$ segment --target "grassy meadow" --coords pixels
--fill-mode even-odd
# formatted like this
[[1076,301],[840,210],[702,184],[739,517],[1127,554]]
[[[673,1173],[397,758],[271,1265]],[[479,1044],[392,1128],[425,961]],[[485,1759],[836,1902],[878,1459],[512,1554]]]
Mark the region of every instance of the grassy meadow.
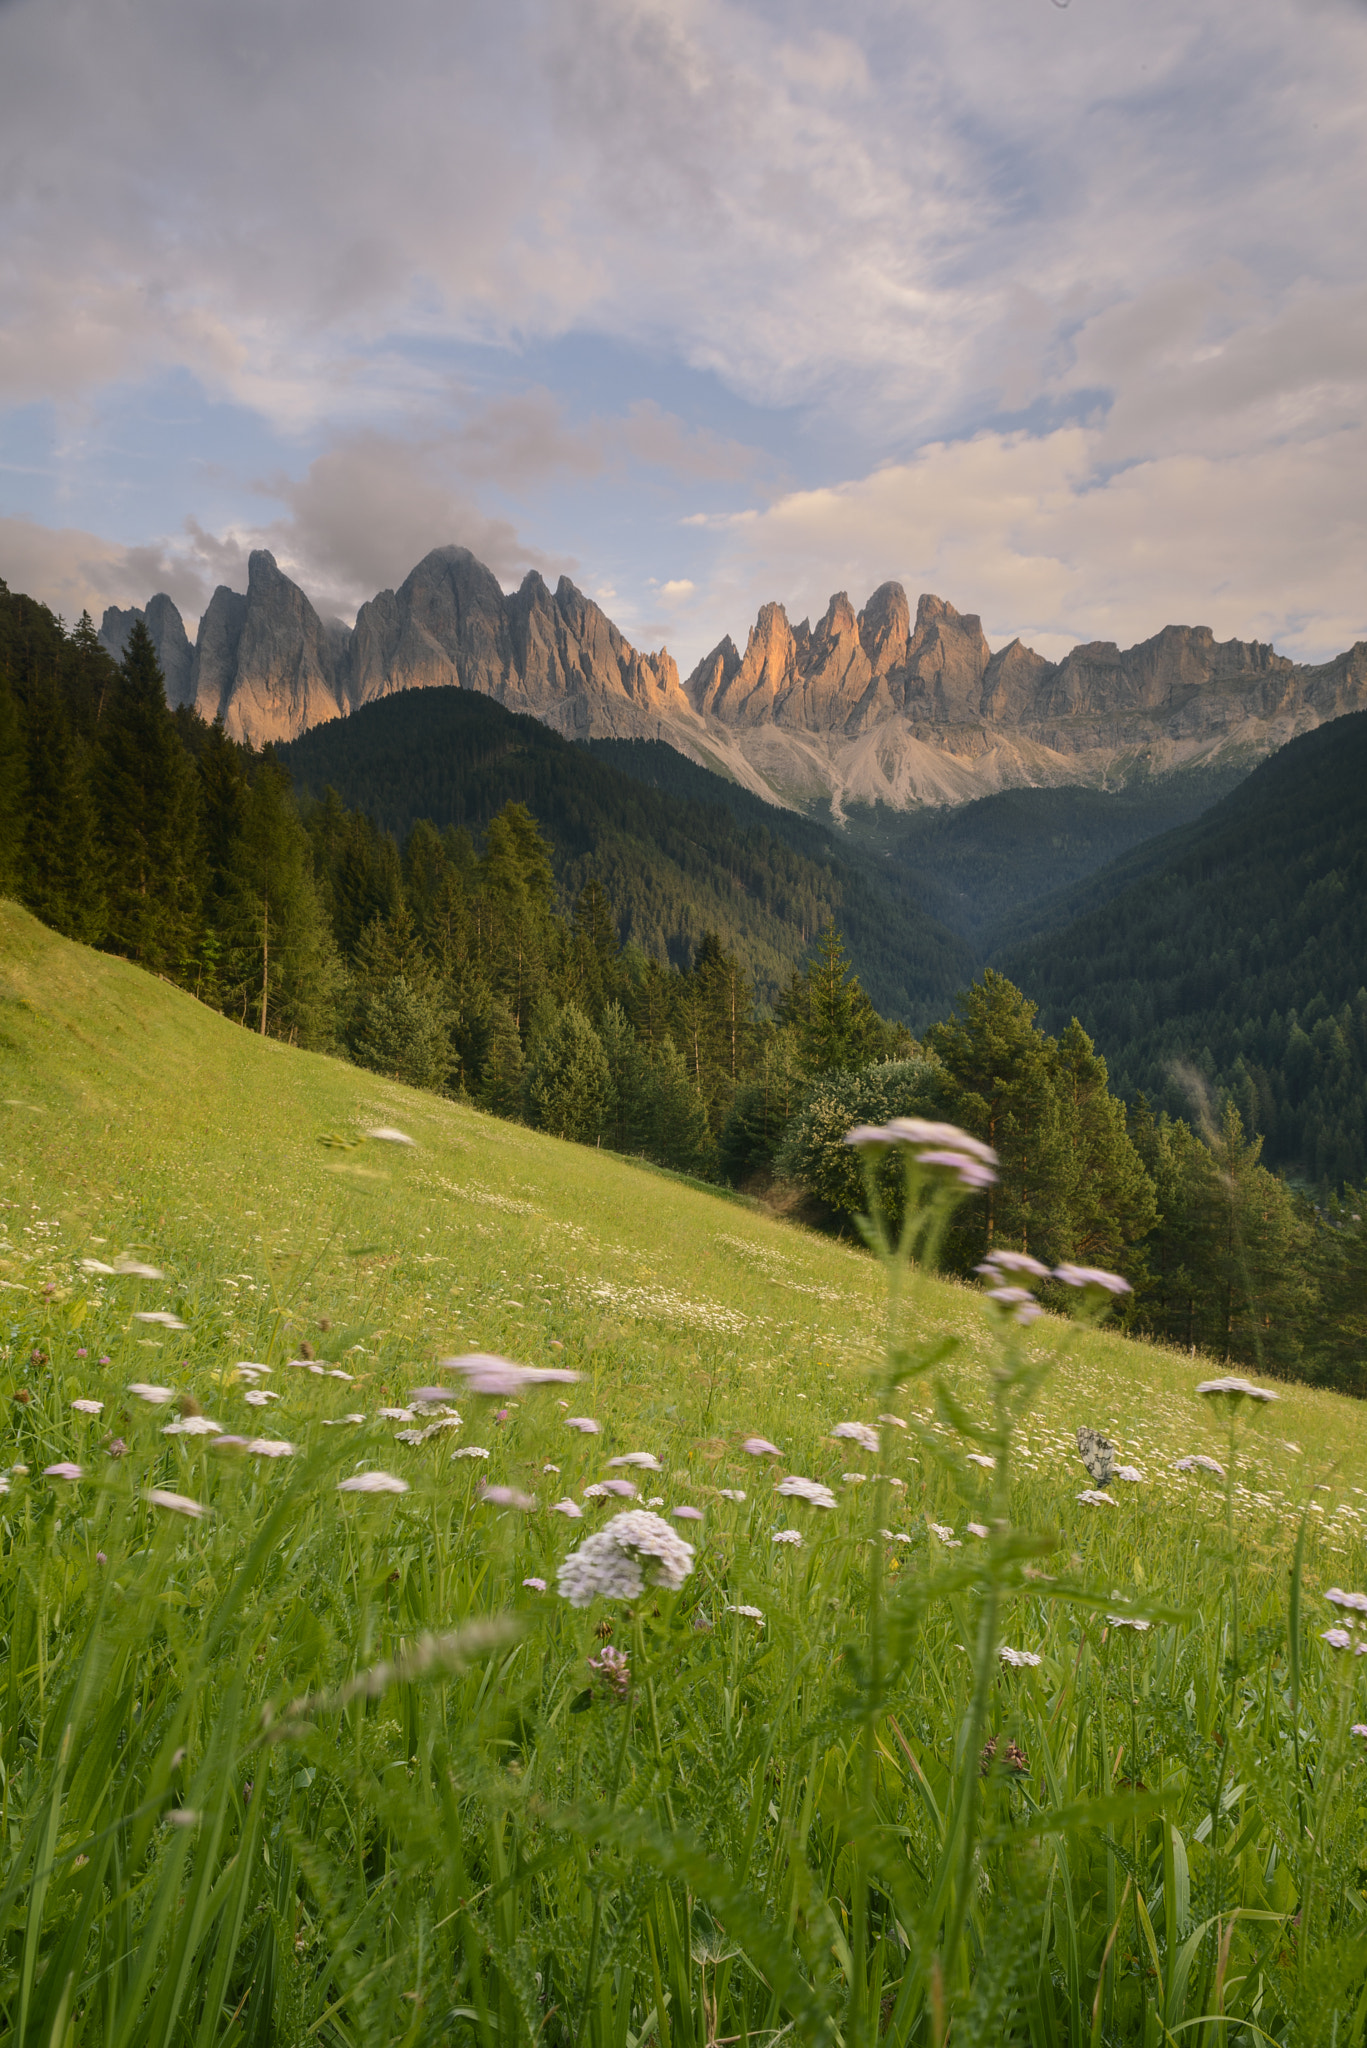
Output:
[[[753,1205],[253,1036],[143,972],[58,939],[12,905],[0,905],[0,1326],[4,1363],[0,1720],[4,2036],[28,2048],[229,2043],[546,2043],[548,2048],[708,2048],[711,2043],[1361,2043],[1367,2016],[1367,1689],[1329,1589],[1367,1587],[1367,1408],[1290,1384],[1256,1413],[1196,1396],[1212,1366],[1047,1315],[1017,1337],[992,1324],[977,1290],[924,1278],[909,1293],[901,1383],[886,1368],[886,1280],[867,1252],[795,1229]],[[560,1561],[620,1510],[653,1502],[696,1552],[682,1586],[577,1608],[555,1594]],[[580,1376],[503,1398],[468,1392],[437,1361],[479,1351]],[[1090,1503],[1074,1435],[1086,1423],[1144,1476]],[[457,1414],[382,1415],[443,1376]],[[179,1426],[202,1417],[262,1448],[227,1452]],[[774,1492],[789,1472],[829,1487],[833,1508]],[[338,1491],[368,1471],[404,1481],[404,1492]],[[638,1485],[639,1500],[583,1495],[609,1477]],[[879,1449],[830,1434],[843,1421],[877,1431]],[[1201,1453],[1230,1475],[1172,1468]],[[363,1136],[397,1126],[411,1147]]]

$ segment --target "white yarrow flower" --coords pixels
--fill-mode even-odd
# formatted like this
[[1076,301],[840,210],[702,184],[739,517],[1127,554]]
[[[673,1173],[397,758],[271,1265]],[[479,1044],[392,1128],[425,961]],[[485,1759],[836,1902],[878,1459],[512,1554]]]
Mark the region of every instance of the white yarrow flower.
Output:
[[158,1488],[148,1490],[145,1497],[150,1504],[192,1518],[201,1518],[209,1512],[203,1505],[184,1495]]
[[573,1499],[566,1497],[552,1505],[550,1512],[559,1513],[569,1519],[582,1519],[583,1511]]
[[163,1311],[134,1311],[134,1320],[147,1324],[158,1325],[172,1331],[184,1331],[188,1326],[172,1313]]
[[113,1272],[122,1277],[134,1277],[152,1280],[162,1280],[165,1276],[162,1270],[148,1264],[128,1259],[120,1259],[114,1262]]
[[261,1438],[254,1438],[247,1441],[246,1450],[250,1454],[275,1458],[287,1457],[295,1455],[295,1447],[290,1441]]
[[782,1454],[778,1447],[767,1439],[759,1436],[750,1436],[742,1441],[741,1450],[754,1457],[766,1456],[781,1457]]
[[492,1505],[509,1507],[524,1511],[534,1509],[536,1505],[535,1498],[513,1487],[501,1485],[481,1486],[478,1497],[482,1502]]
[[407,1493],[410,1489],[407,1481],[384,1472],[371,1470],[356,1474],[338,1482],[337,1490],[350,1493],[381,1494],[397,1495]]
[[60,1461],[44,1468],[44,1476],[73,1482],[81,1480],[84,1476],[83,1468],[78,1464],[68,1461]]
[[451,1453],[452,1459],[488,1459],[491,1454],[489,1448],[473,1445],[459,1447]]
[[825,1510],[834,1508],[835,1498],[832,1490],[823,1484],[798,1475],[788,1475],[777,1485],[776,1492],[782,1496],[802,1499],[813,1506]]
[[1134,1466],[1124,1465],[1116,1468],[1113,1474],[1114,1479],[1129,1483],[1144,1483],[1144,1474]]
[[1335,1586],[1328,1589],[1325,1595],[1326,1600],[1343,1610],[1359,1614],[1367,1615],[1367,1593],[1345,1591]]
[[580,1416],[566,1416],[565,1421],[566,1426],[580,1433],[591,1435],[601,1433],[601,1425],[592,1418]]
[[765,1620],[764,1611],[752,1605],[727,1603],[723,1611],[751,1620],[759,1624],[763,1624]]
[[1199,1470],[1208,1472],[1221,1479],[1226,1477],[1224,1468],[1217,1460],[1204,1454],[1193,1454],[1175,1461],[1173,1469],[1179,1472],[1189,1472]]
[[1042,1662],[1041,1656],[1032,1652],[1001,1646],[998,1652],[1000,1661],[1013,1668],[1039,1667]]
[[1235,1375],[1228,1375],[1220,1378],[1199,1383],[1196,1389],[1198,1394],[1210,1397],[1226,1396],[1236,1401],[1246,1398],[1262,1403],[1271,1403],[1281,1398],[1275,1392],[1251,1382],[1246,1378]]
[[1346,1629],[1338,1627],[1333,1627],[1321,1633],[1321,1639],[1333,1649],[1340,1650],[1350,1648],[1353,1639],[1350,1632]]
[[985,1470],[996,1470],[996,1459],[989,1454],[974,1452],[967,1454],[967,1461],[976,1465]]
[[164,1404],[174,1398],[173,1389],[144,1383],[130,1383],[126,1390],[152,1405]]
[[1079,1503],[1096,1506],[1116,1507],[1115,1498],[1107,1492],[1097,1489],[1085,1489],[1075,1496]]
[[831,1433],[833,1438],[854,1441],[867,1451],[876,1454],[880,1448],[880,1441],[877,1431],[865,1424],[855,1421],[843,1421],[834,1427]]
[[746,1493],[743,1489],[721,1488],[717,1490],[720,1497],[736,1503],[743,1503],[746,1499]]
[[657,1472],[664,1469],[655,1454],[647,1452],[631,1452],[608,1459],[609,1468],[630,1467]]
[[772,1544],[800,1547],[804,1541],[800,1532],[794,1529],[786,1529],[775,1532],[771,1537]]
[[415,1140],[397,1128],[384,1126],[366,1129],[363,1136],[372,1141],[409,1146],[415,1145]]
[[1140,1632],[1147,1632],[1151,1626],[1150,1621],[1138,1617],[1113,1614],[1109,1614],[1105,1617],[1109,1625],[1120,1628],[1125,1628]]
[[102,1413],[104,1404],[97,1400],[79,1398],[72,1400],[71,1405],[74,1411],[88,1415],[98,1415]]
[[183,1417],[164,1426],[161,1433],[171,1435],[204,1436],[214,1436],[222,1433],[221,1426],[207,1417],[198,1415]]
[[558,1593],[578,1609],[589,1606],[595,1598],[632,1599],[639,1597],[646,1583],[676,1591],[693,1569],[694,1551],[663,1518],[644,1510],[633,1510],[617,1515],[562,1561],[558,1574]]

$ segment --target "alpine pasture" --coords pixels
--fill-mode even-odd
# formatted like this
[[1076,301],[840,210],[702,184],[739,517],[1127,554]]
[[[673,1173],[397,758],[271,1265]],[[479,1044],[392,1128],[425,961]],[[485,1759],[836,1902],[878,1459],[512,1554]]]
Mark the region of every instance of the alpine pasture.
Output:
[[[1218,1369],[1051,1313],[1018,1330],[974,1289],[907,1274],[890,1355],[886,1275],[869,1252],[788,1226],[753,1205],[254,1036],[137,969],[69,943],[0,905],[4,1418],[0,1601],[4,2035],[27,2048],[463,2042],[605,2048],[752,2043],[1359,2043],[1367,2016],[1367,1678],[1351,1595],[1366,1586],[1367,1416],[1348,1400],[1281,1383],[1273,1404],[1195,1392]],[[576,1566],[557,1592],[560,1564],[621,1514],[642,1511],[676,1533],[627,1560],[625,1596]],[[440,1362],[474,1353],[577,1378],[489,1391]],[[1137,1478],[1095,1488],[1076,1451],[1079,1426],[1102,1431]]]

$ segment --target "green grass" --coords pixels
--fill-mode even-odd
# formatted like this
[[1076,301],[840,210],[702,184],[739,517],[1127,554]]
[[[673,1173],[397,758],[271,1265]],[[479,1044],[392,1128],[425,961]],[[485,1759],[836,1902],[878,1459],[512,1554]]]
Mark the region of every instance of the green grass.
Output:
[[[134,969],[66,943],[0,905],[0,1093],[4,1098],[0,1328],[7,1370],[1,1724],[5,2036],[24,2044],[522,2042],[614,2044],[800,2041],[1360,2042],[1367,1769],[1349,1725],[1367,1716],[1362,1664],[1323,1645],[1328,1585],[1363,1586],[1367,1411],[1294,1386],[1240,1438],[1230,1548],[1223,1488],[1170,1467],[1190,1451],[1229,1460],[1229,1438],[1193,1391],[1200,1363],[1048,1318],[1031,1328],[1024,1364],[1048,1371],[995,1476],[968,1462],[969,1426],[988,1426],[998,1345],[974,1290],[928,1280],[914,1294],[912,1339],[957,1338],[955,1355],[890,1398],[912,1427],[884,1427],[882,1460],[829,1433],[881,1411],[885,1283],[873,1259],[690,1185],[253,1037]],[[704,1511],[684,1588],[578,1612],[554,1596],[557,1562],[615,1509],[588,1501],[582,1522],[544,1512],[636,1449],[659,1457],[641,1492]],[[571,1411],[600,1418],[600,1438],[567,1431],[554,1385],[509,1406],[456,1395],[463,1425],[415,1448],[375,1414],[431,1379],[437,1358],[478,1349],[580,1373]],[[130,1381],[168,1386],[232,1432],[289,1439],[293,1458],[234,1458],[161,1430],[174,1411],[129,1396]],[[1147,1477],[1104,1510],[1080,1504],[1075,1429],[1099,1426]],[[738,1447],[754,1431],[839,1497],[829,1514],[772,1495],[773,1470]],[[1001,1513],[1057,1541],[1026,1557],[965,1533]],[[634,1674],[625,1705],[588,1670],[609,1625]],[[338,1495],[336,1481],[366,1466],[406,1478],[403,1496]],[[249,1407],[236,1361],[269,1363],[273,1403]],[[536,1495],[534,1513],[480,1503],[482,1481]],[[161,1268],[159,1282],[83,1272],[123,1256]],[[147,1503],[156,1486],[210,1509],[194,1521]],[[1154,1618],[1143,1635],[1105,1624],[1122,1603]],[[1041,1657],[1031,1670],[998,1667],[998,1639]],[[412,1135],[412,1150],[361,1139],[382,1123]],[[307,1347],[348,1381],[288,1367]],[[998,1737],[997,1763],[979,1776],[980,1732]],[[60,1459],[83,1465],[78,1483],[42,1477]],[[133,1318],[170,1310],[184,1333]]]

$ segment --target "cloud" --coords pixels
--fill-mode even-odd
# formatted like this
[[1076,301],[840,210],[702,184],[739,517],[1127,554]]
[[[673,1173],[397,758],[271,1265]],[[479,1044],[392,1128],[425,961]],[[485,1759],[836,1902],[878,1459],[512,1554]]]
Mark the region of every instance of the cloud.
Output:
[[993,646],[1017,635],[1053,659],[1081,640],[1108,639],[1130,645],[1170,623],[1207,624],[1221,637],[1270,640],[1299,659],[1322,660],[1367,634],[1367,597],[1360,566],[1367,557],[1367,510],[1362,491],[1367,435],[1353,426],[1311,442],[1277,442],[1245,456],[1174,453],[1112,470],[1104,464],[1105,432],[1075,425],[1042,435],[985,432],[959,443],[927,446],[914,459],[826,489],[791,492],[766,510],[708,522],[723,539],[723,567],[708,594],[709,610],[747,621],[763,598],[783,593],[793,617],[822,612],[832,588],[844,586],[858,605],[885,578],[903,580],[912,598],[928,590],[980,615]]
[[98,622],[106,605],[142,606],[156,590],[166,590],[184,611],[197,615],[206,594],[203,579],[193,563],[157,547],[126,547],[77,528],[48,528],[28,519],[0,516],[0,575],[11,590],[32,596],[72,623],[87,609]]

